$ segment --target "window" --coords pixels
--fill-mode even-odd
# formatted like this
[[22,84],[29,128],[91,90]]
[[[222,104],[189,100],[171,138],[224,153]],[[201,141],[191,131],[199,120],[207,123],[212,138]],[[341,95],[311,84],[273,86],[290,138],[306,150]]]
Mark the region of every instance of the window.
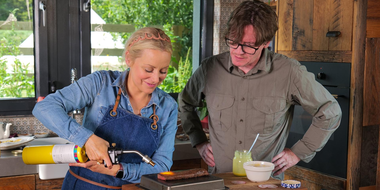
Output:
[[[186,76],[188,78],[191,74],[191,67],[196,68],[202,55],[200,44],[202,34],[201,32],[203,20],[199,20],[206,11],[202,11],[207,3],[200,3],[200,1],[184,0],[143,0],[139,1],[131,0],[104,0],[69,0],[61,1],[53,0],[49,1],[43,0],[17,0],[7,4],[13,4],[20,9],[16,11],[16,18],[21,17],[15,24],[14,32],[18,33],[19,40],[17,46],[20,50],[20,56],[29,56],[30,64],[22,72],[27,72],[26,76],[30,77],[28,82],[31,93],[22,92],[20,97],[9,97],[0,99],[0,115],[21,115],[30,114],[38,97],[43,97],[70,84],[72,76],[72,69],[76,69],[77,79],[96,70],[104,69],[117,70],[125,70],[125,64],[121,59],[125,41],[132,32],[139,28],[147,26],[154,26],[164,29],[174,41],[174,53],[172,59],[172,74],[167,77],[161,88],[167,91],[172,90],[175,82],[180,82],[184,86],[188,80],[184,77],[180,80],[174,81],[174,75],[185,66],[190,69]],[[5,27],[0,26],[0,38],[5,29],[12,31],[9,24]],[[7,21],[4,15],[0,15],[0,25]],[[8,15],[14,9],[8,8]],[[29,25],[29,28],[24,27],[23,22]],[[23,17],[17,16],[19,12]],[[176,92],[183,90],[179,88]],[[207,47],[202,43],[203,48]],[[25,3],[29,3],[28,8]],[[0,9],[7,6],[3,5]],[[213,1],[204,1],[209,3]],[[22,44],[27,46],[19,46]],[[212,25],[207,28],[212,28]]]
[[33,105],[35,97],[34,60],[33,23],[33,16],[32,1],[18,0],[20,1],[8,1],[1,4],[0,11],[0,80],[0,111],[7,111],[11,112],[15,110],[15,107],[19,107],[22,109],[30,109]]
[[126,65],[122,58],[125,42],[134,31],[140,28],[148,26],[153,26],[163,29],[173,42],[173,52],[171,65],[168,71],[168,75],[159,88],[169,93],[177,93],[181,91],[192,73],[192,56],[191,51],[192,47],[193,19],[193,0],[183,0],[179,1],[169,0],[164,1],[160,0],[142,0],[138,1],[132,0],[92,0],[91,5],[91,49],[91,68],[92,72],[99,70],[118,70],[122,71],[126,69]]

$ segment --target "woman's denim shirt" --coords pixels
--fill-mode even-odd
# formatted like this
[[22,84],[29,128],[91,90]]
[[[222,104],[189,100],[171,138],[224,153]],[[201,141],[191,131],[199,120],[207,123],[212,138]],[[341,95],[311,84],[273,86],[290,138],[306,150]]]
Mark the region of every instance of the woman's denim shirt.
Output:
[[[133,113],[133,111],[126,89],[126,79],[129,72],[128,70],[124,72],[114,71],[98,71],[81,78],[74,83],[60,90],[53,94],[48,95],[44,100],[37,103],[33,110],[33,115],[45,126],[62,137],[82,147],[90,136],[94,133],[104,115],[101,111],[101,107],[107,107],[114,104],[117,96],[118,87],[122,87],[122,94],[119,106]],[[133,183],[140,182],[141,175],[169,171],[172,165],[172,156],[174,149],[175,136],[177,128],[177,123],[178,111],[177,104],[172,97],[158,88],[156,88],[153,93],[150,101],[147,106],[141,110],[142,117],[150,117],[153,113],[152,105],[156,104],[156,114],[159,118],[158,122],[162,126],[160,143],[152,158],[156,165],[153,167],[145,163],[136,164],[122,163],[124,170],[124,175],[123,179]],[[68,113],[76,109],[81,109],[85,107],[85,111],[82,125],[78,124]]]

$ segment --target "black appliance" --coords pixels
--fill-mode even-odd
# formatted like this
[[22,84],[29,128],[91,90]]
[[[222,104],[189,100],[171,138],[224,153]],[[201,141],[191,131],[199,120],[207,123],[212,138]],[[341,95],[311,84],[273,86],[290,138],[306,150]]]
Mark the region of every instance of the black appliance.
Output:
[[[349,121],[350,82],[351,63],[311,62],[301,62],[301,64],[306,66],[308,71],[314,73],[316,80],[322,84],[337,100],[342,110],[342,117],[340,126],[332,135],[323,149],[308,163],[300,161],[297,165],[327,174],[336,176],[346,178],[347,174],[348,135]],[[297,141],[301,139],[311,124],[312,120],[312,116],[308,113],[302,109],[302,106],[295,106],[293,120],[287,142],[286,147],[291,148]]]

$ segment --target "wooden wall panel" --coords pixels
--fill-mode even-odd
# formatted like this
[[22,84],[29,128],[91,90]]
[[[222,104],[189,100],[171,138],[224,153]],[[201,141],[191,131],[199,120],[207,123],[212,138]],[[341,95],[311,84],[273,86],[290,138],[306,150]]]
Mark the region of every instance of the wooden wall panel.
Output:
[[328,38],[329,44],[329,50],[351,50],[352,36],[352,31],[353,17],[352,19],[353,11],[353,0],[341,0],[337,1],[335,0],[331,0],[330,3],[330,9],[329,16],[330,18],[329,27],[327,31],[340,31],[341,35],[338,37],[332,37]]
[[[380,189],[380,129],[379,131],[379,137],[378,146],[378,150],[377,165],[377,171],[376,176],[377,174],[376,187],[378,189]],[[380,127],[379,125],[378,127]]]
[[363,139],[361,147],[362,154],[361,155],[361,161],[360,166],[361,164],[360,173],[360,187],[367,186],[371,186],[376,185],[377,160],[378,156],[377,149],[378,151],[379,133],[379,126],[375,125],[376,126],[370,126],[363,128],[362,139]]
[[380,38],[367,38],[366,42],[365,63],[364,86],[364,95],[363,118],[363,126],[376,125],[380,125],[380,75],[379,77],[380,69]]
[[329,29],[329,23],[330,21],[329,16],[331,11],[330,8],[330,0],[315,0],[314,2],[313,29],[313,33],[312,50],[327,50],[329,45],[328,42],[328,38],[326,37],[326,33]]
[[351,62],[352,60],[352,52],[350,51],[277,51],[277,53],[285,55],[288,57],[293,58],[299,61],[308,61],[327,62]]
[[279,0],[278,2],[277,9],[279,28],[276,39],[276,50],[292,50],[292,39],[293,39],[292,35],[293,15],[293,0]]
[[360,172],[362,133],[363,125],[363,96],[364,74],[365,52],[365,47],[366,41],[365,36],[367,8],[367,0],[354,0],[353,24],[352,58],[351,71],[350,105],[349,122],[348,151],[347,166],[347,190],[358,190],[360,182]]
[[[351,51],[352,47],[353,6],[353,0],[278,0],[277,12],[279,17],[279,30],[277,34],[277,45],[276,50],[281,51],[287,51],[291,50],[298,51],[324,51],[328,50],[339,51]],[[337,37],[325,37],[328,31],[340,31],[341,35]]]
[[367,38],[380,38],[380,2],[377,0],[368,0],[367,19]]
[[370,38],[380,38],[380,18],[378,19],[372,18],[368,18],[367,21],[367,36],[365,37]]
[[312,48],[313,30],[313,0],[309,3],[305,3],[304,0],[298,0],[294,1],[294,8],[293,29],[293,36],[292,49],[295,50],[311,50]]

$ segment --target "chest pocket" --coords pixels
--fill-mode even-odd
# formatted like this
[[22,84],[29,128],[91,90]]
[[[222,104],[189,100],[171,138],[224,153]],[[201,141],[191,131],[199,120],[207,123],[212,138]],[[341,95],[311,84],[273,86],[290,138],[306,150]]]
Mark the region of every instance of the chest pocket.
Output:
[[213,127],[214,127],[216,131],[215,131],[217,134],[218,130],[227,131],[232,125],[233,114],[233,110],[232,107],[234,102],[234,98],[233,97],[217,95],[212,98],[211,98],[206,102],[211,102],[207,104],[210,110],[209,112],[212,126]]
[[267,134],[273,132],[273,128],[281,124],[280,118],[281,120],[283,113],[282,111],[286,108],[286,100],[282,98],[264,97],[261,98],[254,98],[251,100],[252,108],[254,108],[250,111],[252,112],[251,123],[253,124],[251,127],[251,133],[257,134],[258,133],[262,133]]

